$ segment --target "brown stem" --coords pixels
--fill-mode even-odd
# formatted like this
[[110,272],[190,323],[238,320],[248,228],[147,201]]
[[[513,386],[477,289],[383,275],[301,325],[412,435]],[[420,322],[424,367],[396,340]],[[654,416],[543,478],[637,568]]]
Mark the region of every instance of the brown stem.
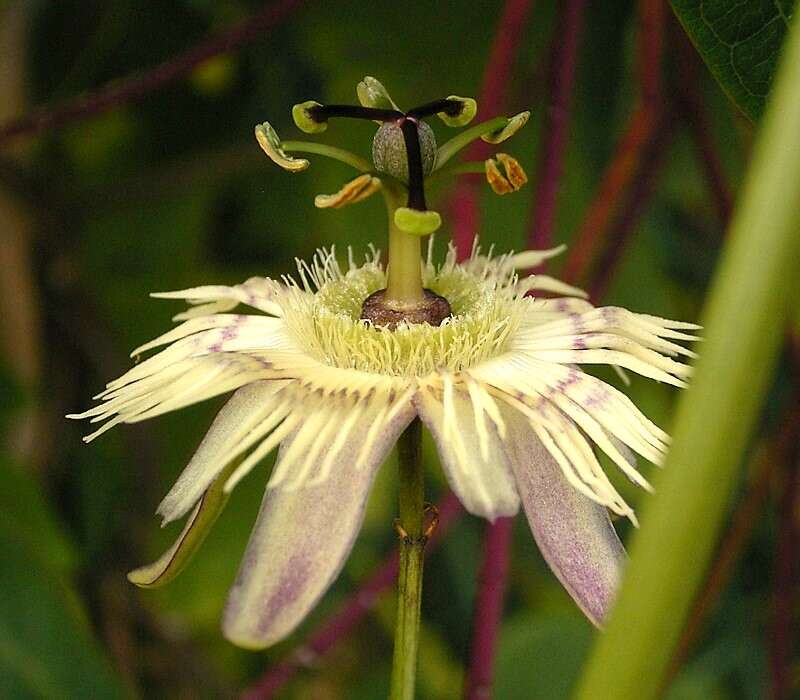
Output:
[[[0,231],[3,239],[0,248],[0,350],[14,379],[29,396],[37,396],[41,389],[43,366],[43,313],[37,276],[38,260],[34,237],[35,217],[38,207],[16,191],[14,178],[5,179],[0,185]],[[0,12],[0,54],[3,58],[0,73],[0,119],[23,108],[25,97],[27,39],[30,32],[31,6],[24,2],[12,2]],[[45,414],[35,402],[26,402],[14,410],[2,432],[10,455],[27,468],[39,470],[48,462],[48,450],[52,444],[45,423]],[[23,168],[27,154],[19,148],[3,163],[4,175]]]

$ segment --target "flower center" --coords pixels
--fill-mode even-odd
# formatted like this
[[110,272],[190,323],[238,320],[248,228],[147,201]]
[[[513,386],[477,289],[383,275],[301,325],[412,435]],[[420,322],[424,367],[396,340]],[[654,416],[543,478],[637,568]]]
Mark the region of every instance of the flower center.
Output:
[[318,289],[315,294],[308,284],[304,292],[296,287],[285,290],[280,300],[288,330],[295,341],[304,351],[319,361],[332,366],[394,376],[423,376],[438,370],[461,371],[504,352],[513,333],[519,325],[529,300],[518,295],[506,281],[455,264],[451,257],[439,270],[428,264],[423,275],[425,288],[449,301],[451,312],[438,326],[422,323],[399,322],[392,330],[360,317],[365,300],[386,287],[386,273],[375,257],[359,268],[352,264],[348,272],[342,272],[332,255],[327,254],[312,265],[306,274]]

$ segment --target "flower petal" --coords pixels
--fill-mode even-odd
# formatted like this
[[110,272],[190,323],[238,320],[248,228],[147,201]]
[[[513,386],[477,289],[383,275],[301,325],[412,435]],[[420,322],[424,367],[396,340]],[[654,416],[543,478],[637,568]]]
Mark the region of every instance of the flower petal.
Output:
[[521,414],[506,408],[503,414],[506,421],[508,433],[506,442],[522,503],[533,535],[545,560],[578,605],[595,625],[601,626],[613,602],[618,587],[625,558],[625,552],[608,517],[607,510],[580,493],[568,483],[559,466],[528,426]]
[[490,420],[481,404],[493,400],[473,381],[470,393],[454,388],[452,377],[442,374],[443,388],[440,399],[438,390],[430,386],[422,387],[414,398],[420,416],[436,442],[443,469],[451,487],[469,512],[493,521],[498,517],[515,515],[519,508],[519,499],[507,455],[497,432],[503,428]]
[[[326,481],[313,485],[308,481],[301,489],[284,486],[285,481],[273,488],[268,487],[237,578],[230,592],[223,621],[223,633],[233,643],[248,648],[262,648],[279,641],[291,633],[318,601],[340,571],[350,551],[362,521],[368,494],[377,470],[402,432],[415,415],[409,402],[399,411],[386,411],[387,402],[373,397],[357,419],[351,422],[344,438],[334,441],[338,446]],[[280,469],[281,458],[292,449],[292,437],[282,443],[276,472]],[[373,434],[373,443],[364,451],[365,437]],[[381,422],[378,430],[371,430],[377,420]]]
[[252,277],[244,282],[233,286],[215,285],[208,285],[175,291],[150,293],[153,298],[176,299],[183,299],[197,308],[175,315],[174,320],[186,320],[199,316],[229,310],[242,303],[261,310],[274,316],[282,316],[283,312],[275,300],[276,294],[281,288],[280,284],[268,278],[260,277]]
[[128,572],[128,580],[141,588],[154,588],[162,586],[173,580],[188,564],[207,536],[226,504],[229,496],[223,489],[224,481],[235,465],[234,461],[220,474],[206,491],[189,516],[183,529],[174,543],[159,559],[152,563]]
[[266,380],[246,385],[234,393],[217,415],[191,460],[160,504],[157,511],[163,518],[165,524],[181,517],[192,507],[216,478],[238,453],[238,449],[252,429],[266,419],[279,402],[278,392],[286,385],[285,381]]

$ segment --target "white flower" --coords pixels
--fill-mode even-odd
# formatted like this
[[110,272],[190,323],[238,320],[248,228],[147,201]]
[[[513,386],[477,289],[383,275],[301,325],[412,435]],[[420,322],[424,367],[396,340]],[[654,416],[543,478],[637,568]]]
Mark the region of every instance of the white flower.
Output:
[[[682,388],[690,370],[675,357],[694,355],[675,341],[691,341],[696,326],[610,307],[594,308],[579,291],[544,275],[518,279],[515,270],[533,267],[559,250],[493,257],[475,253],[459,265],[452,249],[443,265],[435,268],[429,251],[423,277],[425,286],[449,300],[453,314],[440,327],[404,324],[392,331],[358,319],[365,297],[386,286],[386,275],[375,252],[360,266],[351,259],[343,271],[332,252],[321,251],[310,264],[298,263],[299,282],[253,278],[238,286],[205,286],[153,296],[186,299],[193,308],[175,317],[184,323],[134,351],[135,355],[167,345],[108,385],[96,407],[74,417],[105,421],[87,442],[118,423],[138,422],[229,391],[234,391],[183,473],[157,509],[167,523],[189,514],[188,522],[175,545],[158,562],[131,573],[133,582],[150,586],[165,581],[199,542],[225,497],[273,448],[281,446],[241,568],[229,597],[223,624],[226,636],[237,644],[258,649],[283,639],[298,625],[334,580],[354,544],[374,475],[404,429],[418,415],[434,437],[447,479],[468,512],[490,519],[516,514],[521,503],[543,556],[586,615],[599,625],[616,590],[624,554],[607,512],[635,518],[602,469],[592,447],[600,448],[636,485],[650,487],[638,470],[634,453],[660,464],[669,437],[642,414],[623,393],[579,368],[582,364],[609,364]],[[539,289],[563,295],[543,300],[526,294]],[[229,314],[241,302],[263,313]]]

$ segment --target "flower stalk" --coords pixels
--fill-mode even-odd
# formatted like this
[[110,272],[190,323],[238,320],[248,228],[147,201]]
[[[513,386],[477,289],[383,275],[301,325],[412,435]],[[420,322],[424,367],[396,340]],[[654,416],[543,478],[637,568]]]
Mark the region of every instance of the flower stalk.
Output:
[[401,537],[397,616],[390,700],[413,700],[414,693],[419,639],[424,552],[427,536],[424,530],[424,477],[421,458],[421,446],[422,428],[420,420],[416,418],[410,424],[398,441],[399,472],[399,518],[395,525]]

